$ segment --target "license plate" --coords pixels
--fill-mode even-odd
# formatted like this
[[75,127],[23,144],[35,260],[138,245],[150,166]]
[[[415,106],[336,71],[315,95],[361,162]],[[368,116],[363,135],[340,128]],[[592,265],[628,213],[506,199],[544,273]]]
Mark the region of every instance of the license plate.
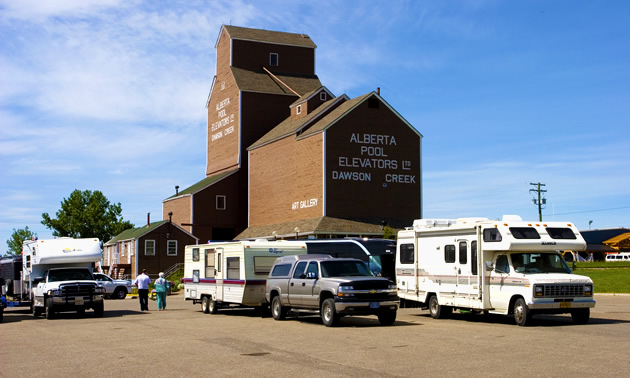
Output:
[[84,298],[82,297],[75,297],[75,305],[83,305],[84,303]]
[[378,302],[370,302],[370,308],[374,308],[372,309],[378,308],[380,307],[380,303]]
[[561,302],[560,304],[560,308],[571,308],[571,302]]

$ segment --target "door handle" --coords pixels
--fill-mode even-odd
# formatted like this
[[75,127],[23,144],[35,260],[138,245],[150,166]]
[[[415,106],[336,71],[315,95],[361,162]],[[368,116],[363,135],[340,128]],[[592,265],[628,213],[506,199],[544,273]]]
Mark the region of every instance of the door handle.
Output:
[[303,282],[302,284],[303,288],[305,286],[305,282]]
[[294,286],[294,283],[292,282],[291,281],[290,286]]

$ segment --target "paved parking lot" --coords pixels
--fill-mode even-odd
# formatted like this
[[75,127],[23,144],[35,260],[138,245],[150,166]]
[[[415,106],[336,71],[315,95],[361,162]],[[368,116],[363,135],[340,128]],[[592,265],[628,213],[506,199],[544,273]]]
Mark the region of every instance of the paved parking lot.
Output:
[[199,306],[183,300],[183,293],[167,297],[167,311],[155,311],[155,302],[150,302],[151,312],[140,312],[137,300],[106,300],[104,318],[93,318],[90,310],[81,318],[74,313],[65,313],[55,320],[35,319],[24,310],[8,308],[0,328],[0,377],[10,377],[197,376],[344,376],[363,377],[443,375],[480,376],[628,376],[628,354],[630,347],[630,296],[596,295],[597,304],[587,325],[573,325],[568,315],[539,316],[532,327],[516,327],[511,318],[456,314],[451,319],[433,320],[426,310],[408,308],[400,310],[396,323],[389,327],[380,326],[375,317],[345,317],[338,328],[325,328],[317,317],[290,318],[284,321],[258,317],[248,310],[224,310],[215,315],[202,314]]

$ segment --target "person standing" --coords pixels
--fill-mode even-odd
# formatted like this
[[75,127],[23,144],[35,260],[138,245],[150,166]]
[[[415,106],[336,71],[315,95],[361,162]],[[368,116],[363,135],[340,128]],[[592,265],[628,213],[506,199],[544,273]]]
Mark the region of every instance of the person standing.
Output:
[[149,311],[148,304],[148,299],[149,287],[151,280],[147,273],[146,269],[143,269],[141,274],[137,277],[134,283],[138,288],[138,292],[139,300],[141,311]]
[[167,281],[164,277],[164,273],[160,271],[159,278],[154,282],[155,291],[157,299],[157,307],[158,311],[164,310],[166,305],[166,297],[169,285]]

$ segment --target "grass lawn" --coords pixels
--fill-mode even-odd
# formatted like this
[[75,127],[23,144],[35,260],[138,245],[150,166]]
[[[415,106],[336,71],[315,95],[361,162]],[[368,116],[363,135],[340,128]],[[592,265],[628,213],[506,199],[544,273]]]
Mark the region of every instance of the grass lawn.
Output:
[[617,267],[613,268],[581,268],[578,264],[578,268],[574,272],[577,274],[590,277],[594,283],[594,293],[630,293],[630,268]]

